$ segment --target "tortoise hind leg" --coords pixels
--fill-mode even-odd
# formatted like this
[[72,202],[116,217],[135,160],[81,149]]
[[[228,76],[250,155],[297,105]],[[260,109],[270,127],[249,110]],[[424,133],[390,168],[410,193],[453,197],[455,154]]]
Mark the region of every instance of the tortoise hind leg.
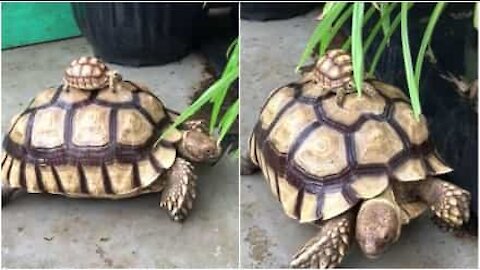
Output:
[[1,186],[2,192],[2,207],[7,205],[11,200],[13,196],[19,192],[21,190],[18,188],[13,188],[6,185],[2,184],[2,188]]
[[254,150],[255,144],[255,137],[252,133],[252,136],[250,136],[248,149],[246,153],[241,157],[241,175],[250,175],[254,173],[260,169],[256,162],[254,161],[252,157],[255,156],[255,148]]
[[338,265],[346,254],[352,240],[353,236],[355,217],[353,210],[350,210],[345,213],[337,217],[327,220],[321,224],[320,232],[306,243],[297,253],[291,262],[290,266],[296,268],[332,268]]
[[242,155],[241,160],[241,175],[249,175],[254,173],[259,170],[259,167],[251,161],[250,157],[247,155]]
[[471,197],[469,192],[455,185],[437,178],[430,178],[427,180],[421,182],[419,189],[419,197],[428,204],[435,215],[438,218],[451,228],[458,228],[468,221],[470,217],[470,210],[469,208]]
[[167,174],[167,184],[162,193],[160,204],[161,207],[167,210],[174,221],[183,221],[189,213],[192,208],[194,198],[195,200],[196,194],[195,189],[196,185],[195,181],[196,177],[193,173],[193,167],[191,163],[181,158],[177,158]]

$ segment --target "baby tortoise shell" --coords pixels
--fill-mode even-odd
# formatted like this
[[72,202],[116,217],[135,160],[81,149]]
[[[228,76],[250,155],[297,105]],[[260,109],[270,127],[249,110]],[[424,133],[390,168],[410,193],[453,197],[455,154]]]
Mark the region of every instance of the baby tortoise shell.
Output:
[[100,60],[94,57],[84,56],[79,58],[72,61],[65,71],[64,78],[64,85],[79,89],[88,90],[93,90],[102,88],[106,86],[109,82],[117,73],[114,71],[110,71],[108,67]]
[[422,115],[419,122],[415,119],[408,99],[401,90],[393,86],[374,80],[368,81],[376,95],[358,97],[353,94],[346,96],[342,106],[338,106],[335,95],[331,92],[327,92],[311,80],[304,80],[273,90],[261,110],[260,116],[249,141],[250,157],[253,163],[260,167],[274,194],[281,203],[287,215],[302,222],[307,222],[327,220],[337,216],[354,206],[361,200],[376,197],[389,187],[392,181],[408,182],[425,179],[427,175],[437,175],[452,171],[439,157],[429,141],[426,119]]
[[313,71],[319,83],[323,85],[326,88],[336,88],[348,83],[351,81],[352,71],[353,71],[352,62],[351,58],[349,54],[342,50],[336,49],[338,50],[331,50],[327,51],[325,55],[318,61]]
[[[70,86],[66,92],[62,87],[47,89],[34,98],[27,109],[14,118],[3,143],[4,150],[1,165],[4,184],[12,188],[22,188],[31,193],[43,192],[61,194],[73,197],[123,198],[136,195],[140,192],[153,192],[161,187],[152,186],[153,181],[173,165],[177,155],[177,151],[173,144],[181,139],[181,133],[177,130],[172,131],[156,148],[152,147],[162,131],[172,122],[162,102],[146,88],[129,81],[121,81],[116,85],[114,93],[107,87],[93,91],[84,91]],[[78,62],[84,68],[95,62],[92,58],[81,58]],[[104,65],[97,63],[96,67],[100,73],[105,71]],[[93,69],[93,74],[97,74],[97,69]],[[82,59],[87,59],[85,66]]]

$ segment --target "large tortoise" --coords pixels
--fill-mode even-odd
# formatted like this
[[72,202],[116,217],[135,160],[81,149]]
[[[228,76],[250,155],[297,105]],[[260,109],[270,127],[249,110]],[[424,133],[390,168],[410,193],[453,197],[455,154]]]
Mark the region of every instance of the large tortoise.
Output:
[[162,102],[146,87],[123,79],[98,59],[93,57],[82,57],[73,61],[66,70],[63,85],[56,88],[49,88],[35,97],[26,110],[14,117],[10,128],[3,142],[3,153],[1,164],[3,181],[2,188],[2,199],[4,205],[16,190],[24,190],[30,193],[45,193],[60,194],[72,197],[120,199],[153,192],[162,192],[160,206],[167,209],[172,219],[182,221],[191,209],[195,194],[195,183],[196,179],[191,162],[210,162],[218,158],[220,154],[215,138],[209,135],[203,122],[199,121],[190,121],[181,126],[166,133],[159,142],[160,135],[172,124],[175,113],[165,108]]
[[435,176],[452,171],[440,158],[429,140],[426,119],[422,116],[418,122],[414,117],[408,99],[400,89],[376,80],[365,81],[364,86],[368,95],[345,94],[351,91],[352,71],[350,55],[341,50],[330,50],[317,63],[314,70],[305,75],[302,80],[273,90],[262,107],[259,119],[249,140],[249,151],[242,161],[242,174],[249,174],[260,168],[274,195],[278,198],[286,215],[303,223],[312,223],[319,226],[319,233],[304,245],[291,261],[291,267],[336,267],[355,238],[366,257],[376,258],[400,237],[401,226],[430,208],[438,219],[453,227],[458,227],[469,220],[470,193]]

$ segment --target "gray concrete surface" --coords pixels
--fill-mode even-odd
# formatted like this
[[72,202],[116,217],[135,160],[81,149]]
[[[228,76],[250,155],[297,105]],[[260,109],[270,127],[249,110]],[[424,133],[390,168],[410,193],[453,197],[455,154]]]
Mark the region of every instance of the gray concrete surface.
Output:
[[[256,121],[259,109],[270,90],[297,79],[294,69],[307,41],[315,26],[314,18],[318,14],[318,10],[306,15],[287,20],[264,22],[241,21],[241,135],[241,148],[245,149],[248,137]],[[260,174],[249,176],[242,176],[241,181],[241,254],[240,259],[242,267],[253,268],[272,268],[287,267],[291,257],[316,231],[312,225],[301,225],[284,215],[280,205],[271,193]],[[451,234],[442,232],[424,215],[403,229],[403,234],[400,240],[380,259],[373,261],[363,258],[356,246],[353,248],[341,266],[360,268],[405,268],[409,267],[422,268],[477,268],[477,238],[472,237],[458,238]]]
[[[2,209],[2,267],[17,268],[169,268],[238,267],[238,160],[227,156],[213,168],[206,166],[197,168],[199,179],[199,195],[193,211],[185,223],[179,224],[170,220],[165,212],[158,207],[159,194],[152,194],[120,201],[71,199],[50,195],[28,195],[18,198]],[[91,54],[91,49],[83,38],[69,40],[4,51],[2,65],[2,135],[4,133],[12,116],[26,106],[30,99],[43,88],[60,83],[65,66],[75,57]],[[114,66],[128,79],[145,83],[171,108],[181,110],[187,106],[188,98],[204,77],[201,57],[191,54],[180,61],[159,67],[131,68]]]

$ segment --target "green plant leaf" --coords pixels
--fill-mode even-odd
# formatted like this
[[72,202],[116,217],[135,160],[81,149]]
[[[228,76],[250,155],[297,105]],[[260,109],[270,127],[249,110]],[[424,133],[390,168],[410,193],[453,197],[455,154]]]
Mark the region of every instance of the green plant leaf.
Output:
[[239,113],[239,100],[237,99],[229,108],[224,115],[221,120],[219,124],[220,133],[219,136],[218,141],[221,142],[237,118]]
[[415,118],[418,120],[420,119],[421,109],[419,97],[419,92],[413,69],[408,33],[408,3],[403,2],[401,5],[401,32],[402,48],[405,67],[406,74],[409,93],[414,114]]
[[[210,124],[210,133],[213,133],[220,111],[221,106],[225,99],[226,95],[231,88],[231,84],[238,78],[239,72],[238,66],[239,62],[239,48],[238,39],[236,39],[227,51],[228,51],[229,58],[227,63],[221,76],[206,90],[187,108],[177,117],[175,118],[174,122],[160,137],[155,143],[155,147],[166,134],[192,116],[206,104],[212,101],[213,105]],[[222,132],[228,132],[228,128]]]
[[351,50],[353,70],[353,74],[355,85],[357,91],[359,96],[361,96],[362,92],[364,70],[363,69],[363,54],[362,43],[363,45],[362,36],[363,21],[364,15],[364,2],[355,2],[353,7],[352,28],[352,50]]
[[[377,36],[382,26],[384,26],[384,21],[388,20],[389,21],[391,12],[395,9],[398,4],[399,3],[393,3],[386,6],[387,4],[383,4],[381,5],[383,12],[383,13],[380,18],[369,33],[367,38],[365,42],[364,51],[365,54],[369,49],[376,36]],[[390,25],[390,22],[387,24]],[[386,33],[384,33],[385,37]]]
[[321,19],[325,18],[325,16],[329,13],[331,9],[335,4],[334,2],[329,2],[325,3],[322,9],[322,10],[320,18]]
[[[377,65],[383,52],[391,37],[396,30],[400,23],[401,16],[401,12],[397,12],[399,13],[396,15],[386,36],[384,36],[381,42],[377,48],[369,69],[368,73],[367,73],[369,77],[373,76]],[[409,3],[409,8],[413,7],[413,3]]]
[[[226,96],[231,85],[233,81],[226,80],[223,86],[223,91],[219,91],[218,95],[213,96],[212,102],[213,104],[209,128],[211,134],[214,131],[220,111],[221,107],[224,102]],[[239,55],[238,40],[236,39],[227,51],[230,52],[228,56],[229,56],[228,61],[221,78],[227,76],[228,78],[232,77],[238,78],[238,63]],[[228,77],[227,74],[232,74]],[[233,44],[233,50],[231,48]]]
[[[363,25],[365,26],[368,22],[372,16],[375,12],[375,8],[372,4],[365,14],[364,19]],[[349,36],[342,46],[342,49],[346,51],[350,48],[351,42],[351,36]]]
[[420,81],[425,54],[428,46],[429,46],[432,35],[437,22],[440,16],[446,5],[445,1],[444,2],[437,3],[429,19],[429,21],[424,33],[419,51],[417,56],[415,68],[415,77],[417,85],[420,85]]
[[296,68],[296,72],[298,72],[300,68],[309,57],[313,50],[316,44],[318,44],[330,29],[334,20],[337,18],[346,5],[346,3],[336,3],[332,5],[329,11],[326,15],[318,24],[312,35],[311,35],[303,52]]
[[390,27],[390,12],[387,11],[390,6],[398,3],[395,3],[391,4],[383,3],[382,2],[380,11],[381,17],[382,27],[384,36],[387,34]]
[[350,5],[347,10],[345,10],[342,14],[336,21],[331,30],[325,36],[321,41],[320,44],[320,50],[319,55],[323,55],[329,46],[332,40],[336,35],[340,29],[344,24],[351,16],[353,11],[353,5]]

